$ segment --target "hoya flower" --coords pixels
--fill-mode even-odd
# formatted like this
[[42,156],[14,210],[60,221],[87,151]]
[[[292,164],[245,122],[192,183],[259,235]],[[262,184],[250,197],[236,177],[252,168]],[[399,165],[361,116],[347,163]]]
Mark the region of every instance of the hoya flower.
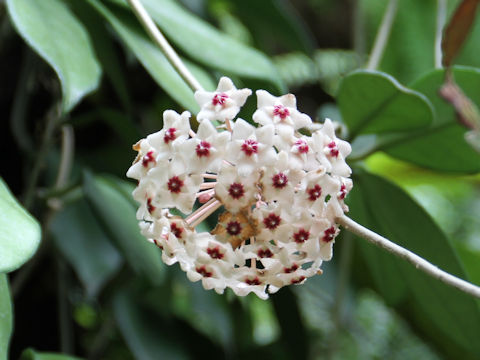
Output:
[[296,97],[292,94],[284,95],[280,97],[276,97],[263,90],[256,91],[258,108],[253,116],[253,120],[261,125],[274,124],[276,128],[281,128],[290,130],[289,132],[293,133],[293,130],[297,130],[301,128],[310,126],[312,122],[308,115],[299,112],[296,107]]
[[[162,260],[169,265],[177,263],[191,281],[201,281],[203,287],[222,294],[227,287],[240,297],[252,293],[264,299],[286,285],[303,283],[310,277],[321,273],[322,262],[330,260],[333,254],[333,245],[339,230],[336,219],[349,209],[343,201],[353,186],[350,176],[350,169],[344,161],[351,149],[349,144],[336,137],[332,122],[328,120],[314,131],[309,117],[297,111],[295,98],[292,94],[275,97],[264,91],[257,91],[258,107],[252,118],[257,127],[246,121],[235,117],[251,91],[247,89],[237,90],[229,78],[222,78],[215,93],[197,92],[195,96],[202,108],[197,117],[199,124],[197,134],[190,129],[189,113],[178,114],[170,110],[164,112],[164,128],[135,144],[138,156],[126,175],[137,180],[138,184],[133,193],[134,199],[140,203],[137,214],[142,234],[162,251]],[[313,132],[311,136],[303,135],[296,130],[306,126]],[[226,127],[217,128],[211,123],[215,120],[226,121]],[[207,231],[203,223],[207,221],[216,224]]]
[[247,97],[251,95],[251,89],[237,89],[229,78],[226,77],[222,77],[215,92],[209,92],[201,90],[195,93],[195,99],[200,106],[201,109],[197,116],[198,121],[208,120],[212,121],[217,120],[223,122],[233,120],[240,110],[241,107],[245,104]]

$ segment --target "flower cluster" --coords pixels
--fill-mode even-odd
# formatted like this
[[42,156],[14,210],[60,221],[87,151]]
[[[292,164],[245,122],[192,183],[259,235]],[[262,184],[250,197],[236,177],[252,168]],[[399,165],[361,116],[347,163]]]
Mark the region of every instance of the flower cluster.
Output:
[[[315,131],[309,136],[299,133],[300,128],[311,129],[312,122],[310,118],[296,109],[296,98],[292,94],[276,97],[263,90],[256,91],[258,107],[252,118],[258,126],[236,117],[252,90],[236,89],[230,79],[222,77],[215,92],[198,91],[194,96],[201,108],[196,118],[199,124],[196,134],[190,127],[190,113],[179,114],[169,109],[163,113],[163,129],[138,142],[134,147],[139,154],[126,175],[139,181],[133,195],[140,204],[137,214],[142,234],[162,249],[162,260],[169,265],[178,262],[191,281],[201,281],[204,287],[222,293],[227,286],[241,296],[253,292],[264,300],[285,285],[303,283],[307,278],[319,273],[322,261],[331,259],[333,242],[339,231],[334,220],[348,210],[343,200],[352,187],[349,168],[344,159],[352,150],[348,143],[336,138],[332,122],[327,119],[320,130]],[[214,219],[216,226],[209,232],[200,230],[199,224]]]

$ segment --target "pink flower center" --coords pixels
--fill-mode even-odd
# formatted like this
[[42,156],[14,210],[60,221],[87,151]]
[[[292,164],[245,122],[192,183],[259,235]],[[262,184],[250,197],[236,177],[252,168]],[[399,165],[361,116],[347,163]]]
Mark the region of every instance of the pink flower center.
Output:
[[294,264],[290,267],[285,267],[284,270],[285,273],[290,273],[294,272],[298,269],[298,265],[296,264]]
[[169,191],[176,194],[180,193],[183,186],[184,186],[184,182],[177,176],[174,176],[168,180],[167,186]]
[[212,104],[215,106],[219,105],[224,106],[227,99],[228,99],[228,95],[224,93],[219,93],[221,94],[215,94],[212,100]]
[[263,222],[266,228],[270,229],[268,230],[273,230],[278,227],[281,221],[281,220],[280,216],[279,216],[274,213],[270,213],[266,218],[264,218]]
[[279,116],[282,120],[286,118],[286,117],[290,115],[290,113],[288,109],[282,105],[275,105],[274,108],[273,112],[274,116]]
[[332,226],[324,231],[324,235],[322,239],[323,241],[328,243],[328,242],[332,241],[335,237],[336,230],[334,226]]
[[300,139],[295,142],[295,146],[297,147],[298,152],[302,154],[307,153],[308,153],[309,149],[309,147],[305,140],[301,139]]
[[317,183],[313,188],[307,189],[308,198],[310,201],[314,201],[318,199],[321,195],[322,194],[322,190],[321,188]]
[[148,168],[150,167],[150,165],[154,166],[156,162],[154,156],[153,157],[154,152],[152,151],[150,151],[143,157],[142,162],[143,167]]
[[272,184],[275,188],[280,189],[284,188],[288,183],[288,177],[283,173],[282,172],[275,174],[272,178]]
[[245,283],[249,285],[260,285],[261,283],[261,282],[258,277],[256,277],[252,279],[251,279],[247,277],[245,280]]
[[294,233],[293,237],[295,242],[298,243],[302,243],[309,239],[310,233],[302,228],[298,231],[299,232]]
[[255,154],[258,153],[258,142],[252,139],[248,139],[246,140],[245,140],[241,147],[241,150],[248,156],[250,156],[255,153]]
[[242,228],[239,222],[237,221],[232,221],[228,223],[226,227],[226,230],[229,235],[234,236],[239,235],[241,232]]
[[207,270],[206,266],[204,265],[202,266],[196,267],[196,269],[195,270],[200,274],[205,277],[211,277],[213,274],[213,272]]
[[339,154],[339,150],[336,143],[333,141],[326,146],[329,148],[329,152],[332,157],[337,157]]
[[176,133],[175,135],[176,129],[172,127],[172,128],[167,129],[164,136],[164,141],[167,145],[170,141],[172,141],[176,139]]
[[196,147],[196,153],[198,157],[204,157],[202,156],[208,157],[210,153],[211,144],[206,141],[201,141]]
[[180,226],[179,228],[176,223],[171,223],[170,227],[170,231],[174,234],[177,239],[180,239],[182,236],[183,230]]
[[257,253],[258,257],[263,258],[270,258],[274,255],[273,254],[270,249],[259,249]]
[[207,251],[211,258],[216,259],[221,259],[225,256],[224,255],[220,250],[220,248],[221,247],[217,246],[213,248],[208,248]]
[[232,198],[237,199],[241,198],[244,194],[245,193],[243,185],[240,183],[232,183],[229,188],[228,190],[229,194]]

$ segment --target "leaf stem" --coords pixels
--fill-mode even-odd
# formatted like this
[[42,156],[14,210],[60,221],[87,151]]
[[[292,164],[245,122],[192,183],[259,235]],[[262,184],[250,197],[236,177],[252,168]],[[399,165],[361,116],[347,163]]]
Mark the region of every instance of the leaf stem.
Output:
[[436,27],[435,46],[435,69],[442,69],[442,46],[443,30],[446,22],[447,4],[447,0],[437,0],[437,10]]
[[374,43],[373,49],[366,67],[366,69],[371,70],[377,69],[383,55],[391,30],[395,17],[398,7],[398,0],[390,0],[390,1],[382,19],[382,21],[376,36]]
[[203,90],[203,88],[197,80],[186,67],[178,55],[158,28],[139,0],[127,0],[133,11],[144,28],[153,40],[160,48],[171,64],[190,87],[194,91]]
[[335,220],[346,229],[360,237],[409,262],[417,268],[432,277],[467,294],[480,299],[480,287],[470,283],[440,269],[436,266],[427,261],[421,257],[364,227],[348,217],[344,215]]

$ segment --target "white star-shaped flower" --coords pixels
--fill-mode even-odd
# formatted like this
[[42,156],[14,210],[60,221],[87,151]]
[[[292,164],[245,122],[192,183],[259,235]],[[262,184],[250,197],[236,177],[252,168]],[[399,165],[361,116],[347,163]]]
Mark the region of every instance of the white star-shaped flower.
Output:
[[259,90],[256,92],[257,98],[257,110],[253,115],[253,120],[262,125],[274,124],[278,131],[283,128],[283,131],[287,131],[292,132],[301,128],[310,126],[312,122],[309,116],[298,111],[296,105],[296,100],[295,96],[291,94],[287,94],[280,97],[276,97],[263,90]]
[[217,89],[213,92],[209,92],[201,90],[195,92],[195,99],[201,108],[201,109],[197,116],[197,120],[200,122],[207,120],[213,121],[217,120],[223,122],[233,120],[240,110],[246,101],[247,97],[251,95],[251,89],[237,89],[229,78],[225,77],[222,77],[219,82]]

